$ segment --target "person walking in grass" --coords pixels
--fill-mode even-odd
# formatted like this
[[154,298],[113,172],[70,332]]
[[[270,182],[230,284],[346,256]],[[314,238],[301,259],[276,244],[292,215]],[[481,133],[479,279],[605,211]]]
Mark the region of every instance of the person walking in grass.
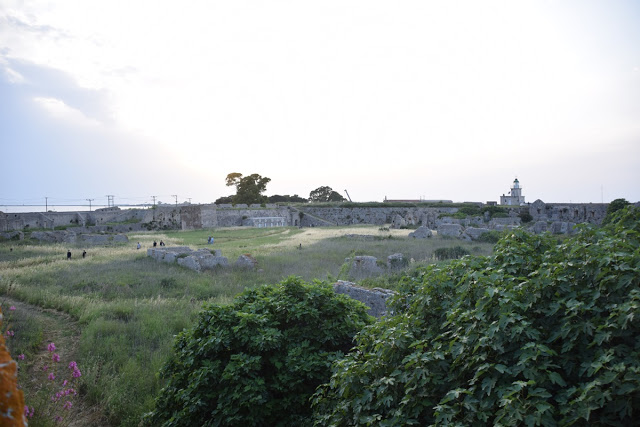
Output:
[[71,260],[71,257],[72,255],[70,250],[68,250],[67,253],[67,260]]
[[137,248],[138,250],[141,249],[141,245],[139,241],[137,244]]
[[82,256],[83,260],[85,258],[87,253],[86,250],[83,250]]

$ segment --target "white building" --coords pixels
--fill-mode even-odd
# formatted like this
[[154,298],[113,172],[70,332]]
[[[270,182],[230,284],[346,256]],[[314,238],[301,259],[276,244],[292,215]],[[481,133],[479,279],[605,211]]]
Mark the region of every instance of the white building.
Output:
[[508,196],[502,195],[500,198],[500,205],[515,206],[520,206],[525,204],[525,197],[521,193],[521,188],[518,179],[516,178],[513,183],[513,187],[511,189]]

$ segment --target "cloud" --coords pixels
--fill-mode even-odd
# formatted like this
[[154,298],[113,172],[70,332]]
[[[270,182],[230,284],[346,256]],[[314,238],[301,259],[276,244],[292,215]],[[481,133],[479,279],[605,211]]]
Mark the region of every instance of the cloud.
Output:
[[100,123],[111,123],[113,118],[109,101],[109,93],[105,90],[98,90],[83,88],[68,73],[49,67],[21,60],[0,56],[0,67],[4,64],[3,69],[6,80],[10,83],[19,83],[23,85],[22,92],[27,99],[40,98],[48,98],[57,99],[72,109],[78,111],[81,115]]
[[70,107],[61,100],[54,98],[35,97],[34,100],[37,104],[56,118],[68,121],[77,126],[99,126],[99,122],[86,116],[79,110]]

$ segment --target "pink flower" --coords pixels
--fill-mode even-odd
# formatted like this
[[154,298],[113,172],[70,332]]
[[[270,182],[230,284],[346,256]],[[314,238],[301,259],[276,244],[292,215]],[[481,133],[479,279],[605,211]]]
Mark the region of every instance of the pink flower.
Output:
[[55,422],[62,422],[63,418],[60,416],[56,416],[54,419]]
[[52,342],[50,343],[49,343],[47,348],[49,352],[52,352],[56,350],[56,347],[54,343]]
[[77,368],[77,363],[74,361],[73,361],[69,363],[68,367],[71,371],[72,370]]
[[69,382],[65,379],[63,382],[63,386],[66,386],[68,383]]
[[55,379],[55,376],[53,372],[49,374],[48,377],[49,380],[52,381]]
[[66,401],[63,406],[63,409],[69,409],[73,406],[71,401]]
[[49,367],[46,365],[45,364],[42,368],[43,371],[47,371]]
[[24,409],[24,413],[25,417],[29,418],[33,417],[34,413],[34,411],[33,407],[29,408],[29,407],[25,405]]
[[9,331],[5,331],[7,332],[5,333],[7,337],[13,337],[14,335],[14,331],[7,330]]
[[25,355],[23,354],[21,354],[16,357],[20,360],[24,360],[25,359]]
[[81,371],[77,368],[75,368],[72,374],[73,377],[76,378],[80,377],[81,375]]
[[15,311],[16,309],[16,307],[14,306],[10,306],[9,310],[11,311]]
[[59,354],[55,353],[54,353],[52,357],[52,359],[54,362],[58,362],[60,361],[60,357]]

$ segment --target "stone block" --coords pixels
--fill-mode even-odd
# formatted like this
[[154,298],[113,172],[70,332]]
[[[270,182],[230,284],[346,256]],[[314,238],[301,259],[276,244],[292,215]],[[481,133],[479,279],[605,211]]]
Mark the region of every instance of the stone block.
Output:
[[488,228],[467,227],[464,232],[467,235],[472,239],[470,240],[477,240],[481,235],[490,231]]
[[427,227],[425,226],[421,226],[413,232],[409,233],[409,237],[421,239],[430,238],[433,236],[433,232]]
[[355,256],[351,263],[351,267],[349,271],[349,276],[356,278],[363,278],[379,274],[383,272],[383,270],[377,263],[377,258],[372,256]]
[[239,268],[243,268],[252,269],[257,267],[257,260],[250,255],[248,254],[244,254],[239,256],[237,260],[234,264],[235,267]]
[[449,236],[457,238],[460,237],[463,231],[463,227],[459,224],[440,224],[437,229],[438,235],[441,236]]
[[343,281],[338,281],[333,285],[334,291],[339,294],[343,294],[353,299],[360,301],[369,307],[368,314],[379,318],[387,314],[387,307],[386,303],[387,299],[396,293],[390,290],[378,288],[370,289],[360,287],[351,282]]
[[187,257],[182,257],[177,259],[178,266],[179,265],[189,269],[196,271],[201,271],[201,267],[199,262],[198,261],[197,257],[193,256],[185,256]]
[[219,266],[222,267],[229,267],[228,258],[221,256],[216,256],[209,254],[208,256],[204,256],[199,258],[199,262],[200,264],[201,270],[214,269]]
[[387,256],[387,267],[391,270],[399,270],[403,269],[409,265],[409,261],[406,259],[402,253],[398,253]]

